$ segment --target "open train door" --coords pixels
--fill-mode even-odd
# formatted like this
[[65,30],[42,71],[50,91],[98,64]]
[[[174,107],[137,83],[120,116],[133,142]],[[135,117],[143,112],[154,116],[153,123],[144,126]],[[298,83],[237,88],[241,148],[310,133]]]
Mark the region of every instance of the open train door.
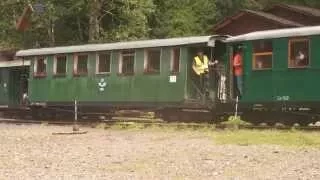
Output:
[[211,37],[208,42],[208,46],[210,47],[211,51],[211,59],[218,61],[216,62],[218,63],[211,67],[210,73],[211,79],[210,81],[213,82],[212,89],[211,91],[216,95],[211,96],[211,97],[215,102],[218,101],[223,103],[227,101],[227,93],[228,95],[227,88],[227,83],[226,66],[228,63],[227,46],[225,42],[226,39],[230,37],[231,36],[226,35],[222,36],[218,35]]
[[[241,57],[242,57],[242,63],[245,63],[243,62],[244,58],[244,55],[242,51],[243,49],[243,44],[235,44],[228,47],[228,66],[229,64],[227,76],[228,82],[228,88],[229,98],[235,100],[237,96],[241,97],[241,92],[240,94],[239,88],[240,88],[244,89],[243,84],[244,83],[238,84],[237,81],[235,74],[235,70],[233,65],[234,57],[237,52],[239,52]],[[242,83],[243,81],[243,75],[242,77]],[[241,70],[244,72],[244,69]],[[242,68],[244,67],[242,64]],[[242,87],[239,87],[240,86]]]
[[[190,86],[188,89],[189,93],[188,94],[190,100],[201,100],[202,104],[205,104],[215,102],[217,97],[217,86],[218,88],[217,81],[216,71],[213,67],[217,66],[209,66],[209,76],[206,77],[207,80],[203,81],[201,86],[201,80],[198,75],[195,74],[193,68],[188,68],[188,75]],[[230,36],[224,35],[212,35],[208,40],[208,41],[200,45],[196,45],[188,48],[188,57],[190,57],[188,64],[189,67],[191,67],[194,60],[193,58],[197,55],[197,51],[202,50],[203,54],[207,56],[211,64],[214,60],[218,60],[223,65],[226,54],[226,43],[223,41]]]

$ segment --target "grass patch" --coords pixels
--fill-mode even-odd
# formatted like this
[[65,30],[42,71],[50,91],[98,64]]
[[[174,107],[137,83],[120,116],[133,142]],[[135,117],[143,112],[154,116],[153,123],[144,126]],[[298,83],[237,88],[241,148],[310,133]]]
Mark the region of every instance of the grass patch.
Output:
[[113,124],[106,124],[102,123],[96,126],[96,128],[100,128],[116,130],[141,130],[160,131],[164,131],[168,132],[173,131],[171,132],[184,131],[196,131],[205,132],[215,130],[215,125],[213,124],[207,124],[187,123],[153,123],[147,124],[130,122],[130,123],[117,122]]
[[221,122],[221,124],[226,126],[229,129],[239,129],[239,126],[243,126],[252,125],[252,124],[245,121],[241,120],[239,116],[238,117],[232,116],[230,116],[227,121]]
[[270,145],[293,146],[299,147],[310,146],[320,147],[320,133],[313,133],[298,131],[286,131],[266,130],[262,131],[254,130],[241,130],[237,131],[230,131],[214,132],[212,135],[215,141],[220,144],[227,144],[250,145],[258,145],[265,144]]
[[187,134],[200,135],[206,137],[212,137],[215,143],[220,144],[250,145],[275,145],[297,147],[320,147],[320,133],[316,132],[306,132],[293,129],[285,131],[281,130],[236,130],[231,129],[225,130],[216,130],[215,125],[211,124],[189,124],[181,123],[159,124],[147,124],[147,125],[139,123],[116,123],[112,125],[102,124],[98,125],[97,128],[101,128],[114,130],[135,131],[163,132],[181,132]]

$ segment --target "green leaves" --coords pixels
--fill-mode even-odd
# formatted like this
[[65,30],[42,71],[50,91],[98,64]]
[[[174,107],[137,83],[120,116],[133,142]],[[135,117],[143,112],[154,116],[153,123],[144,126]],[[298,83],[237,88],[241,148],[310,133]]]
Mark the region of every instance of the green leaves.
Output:
[[[24,8],[28,2],[24,0],[1,0],[0,19],[0,46],[13,46],[27,48],[35,47],[37,43],[40,46],[52,46],[78,44],[100,42],[107,42],[125,40],[131,40],[155,38],[162,38],[211,34],[210,29],[215,23],[225,17],[235,13],[240,9],[260,9],[274,3],[293,3],[315,7],[320,5],[319,0],[215,0],[111,0],[42,0],[46,10],[40,14],[32,14],[32,25],[25,33],[16,31],[15,26],[15,22],[22,13]],[[32,5],[38,0],[29,0]]]
[[216,8],[215,1],[209,0],[199,0],[195,1],[189,0],[169,0],[163,1],[159,0],[155,1],[157,8],[155,13],[150,19],[153,29],[151,35],[154,37],[173,37],[180,36],[199,35],[204,34],[208,31],[209,27],[213,25],[216,15]]

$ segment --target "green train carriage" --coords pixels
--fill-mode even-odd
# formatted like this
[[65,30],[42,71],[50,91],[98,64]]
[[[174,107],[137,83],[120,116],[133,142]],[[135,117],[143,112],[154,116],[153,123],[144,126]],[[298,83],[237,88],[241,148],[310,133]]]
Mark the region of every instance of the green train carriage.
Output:
[[199,86],[193,76],[191,65],[197,49],[201,47],[210,58],[222,58],[225,54],[225,45],[223,41],[229,36],[201,36],[199,37],[190,37],[152,40],[98,44],[93,44],[74,46],[33,49],[18,51],[15,56],[30,61],[30,77],[28,83],[28,94],[31,107],[38,107],[38,114],[46,109],[57,110],[50,115],[62,114],[63,110],[72,110],[74,101],[77,100],[81,113],[113,113],[115,109],[152,109],[165,119],[174,119],[174,115],[182,115],[190,120],[191,116],[183,110],[189,109],[194,116],[198,114],[197,110],[209,112],[207,118],[212,119],[211,111],[216,99],[216,86],[211,79],[210,97],[204,97],[203,92],[199,91]]
[[[287,29],[273,30],[254,32],[229,38],[225,41],[228,45],[229,60],[226,63],[228,67],[229,83],[229,92],[230,98],[234,101],[236,94],[234,90],[237,87],[233,80],[233,75],[231,63],[233,49],[238,46],[242,47],[242,53],[244,66],[243,81],[243,94],[241,98],[239,106],[244,120],[251,121],[256,123],[267,122],[272,124],[278,122],[289,124],[298,123],[306,125],[317,120],[320,110],[320,86],[318,78],[320,75],[320,26],[314,26],[312,27],[293,28]],[[298,59],[300,50],[303,54],[304,59],[299,64]]]

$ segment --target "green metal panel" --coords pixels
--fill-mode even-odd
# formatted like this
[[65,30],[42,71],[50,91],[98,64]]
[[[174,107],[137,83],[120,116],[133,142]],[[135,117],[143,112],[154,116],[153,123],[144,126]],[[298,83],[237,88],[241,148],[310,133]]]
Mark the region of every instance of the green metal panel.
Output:
[[8,93],[8,89],[9,73],[8,68],[0,68],[0,105],[8,105],[9,99]]
[[273,100],[277,100],[277,98],[282,97],[288,97],[292,101],[318,101],[320,98],[319,93],[320,87],[317,82],[317,78],[320,74],[319,63],[318,61],[320,52],[316,50],[319,46],[320,41],[319,40],[319,36],[310,37],[311,40],[310,45],[310,68],[288,68],[288,39],[286,38],[279,40],[275,40],[279,46],[276,52],[279,56],[277,59],[279,62],[279,67],[275,75],[277,79],[274,85],[275,92]]
[[273,97],[271,96],[273,95],[272,90],[272,70],[254,70],[252,69],[253,53],[253,49],[252,42],[245,42],[244,45],[245,49],[244,47],[243,58],[244,62],[243,87],[243,92],[244,92],[242,100],[245,101],[264,101],[268,100]]
[[310,46],[312,47],[311,51],[311,55],[312,61],[310,62],[314,70],[315,69],[320,69],[320,53],[319,49],[320,45],[320,36],[313,36],[311,40]]
[[195,78],[193,73],[192,72],[192,65],[193,55],[190,48],[186,47],[182,48],[181,49],[183,59],[186,59],[185,65],[185,69],[184,73],[186,74],[187,80],[187,95],[188,99],[196,99],[198,95],[197,93],[197,89],[195,88],[196,82],[194,78]]
[[21,97],[19,97],[20,93],[20,75],[19,71],[13,68],[12,67],[9,71],[9,78],[8,89],[9,101],[9,105],[16,105],[18,104]]

